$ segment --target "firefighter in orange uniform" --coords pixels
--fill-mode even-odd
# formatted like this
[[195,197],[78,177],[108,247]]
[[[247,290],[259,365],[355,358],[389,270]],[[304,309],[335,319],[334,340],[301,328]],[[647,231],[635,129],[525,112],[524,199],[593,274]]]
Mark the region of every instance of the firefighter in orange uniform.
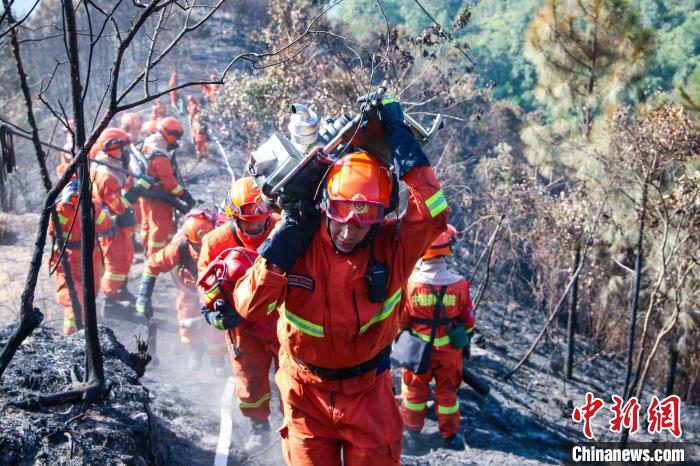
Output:
[[68,127],[64,128],[64,131],[66,139],[61,151],[59,153],[60,157],[60,161],[56,168],[56,173],[58,177],[61,177],[72,160],[74,156],[74,147],[73,135],[75,128],[74,120],[71,118],[68,122]]
[[285,461],[292,465],[399,465],[402,440],[402,419],[394,398],[389,356],[391,344],[399,329],[399,314],[402,290],[416,262],[431,243],[446,227],[448,211],[446,201],[427,158],[404,122],[403,113],[398,102],[388,96],[383,99],[379,114],[392,156],[396,159],[398,175],[410,190],[405,214],[394,221],[383,217],[398,204],[397,185],[386,165],[365,152],[349,153],[336,161],[323,182],[322,214],[313,207],[290,209],[281,225],[258,250],[260,257],[237,284],[234,294],[235,311],[250,321],[262,318],[279,306],[280,370],[275,374],[284,408],[284,424],[281,431]]
[[167,114],[167,110],[166,106],[162,102],[160,98],[156,100],[151,108],[150,119],[152,121],[159,122],[163,118],[165,118]]
[[157,122],[149,120],[142,124],[137,141],[143,141],[149,136],[157,132]]
[[[243,415],[250,418],[253,432],[245,447],[248,452],[266,445],[269,438],[270,425],[268,419],[270,413],[269,402],[271,395],[268,377],[269,370],[273,363],[278,368],[277,356],[279,345],[273,330],[276,316],[272,316],[263,324],[272,328],[269,332],[257,332],[263,323],[254,329],[236,328],[227,332],[228,342],[232,341],[240,354],[236,355],[231,344],[227,345],[234,372],[237,376],[236,392],[239,407]],[[205,236],[198,264],[200,278],[211,262],[226,249],[238,247],[254,250],[268,237],[280,218],[277,214],[273,214],[262,198],[261,193],[251,177],[243,177],[232,183],[225,202],[225,211],[230,220]],[[220,352],[225,354],[224,341],[220,332],[210,328],[208,342],[210,356],[215,356]]]
[[207,158],[209,154],[209,146],[208,148],[209,140],[208,125],[203,119],[203,115],[196,115],[192,120],[191,127],[193,140],[197,158]]
[[203,237],[215,228],[216,220],[216,214],[210,211],[201,209],[194,209],[186,215],[182,228],[165,248],[152,255],[146,260],[141,284],[136,304],[137,312],[149,315],[152,311],[152,295],[157,276],[162,273],[168,272],[176,268],[182,286],[189,288],[190,292],[181,288],[176,300],[177,320],[181,325],[179,331],[181,342],[190,348],[188,367],[193,370],[199,367],[200,353],[199,346],[204,344],[204,328],[191,325],[182,325],[196,318],[201,317],[199,307],[195,285],[197,274],[197,263]]
[[132,142],[139,140],[140,130],[141,132],[142,121],[141,117],[137,114],[132,112],[127,112],[122,115],[120,122],[119,128],[126,132],[130,135]]
[[[54,225],[52,218],[49,227],[49,233],[54,239],[58,235],[63,239],[59,242],[55,241],[49,261],[49,268],[57,267],[54,274],[56,282],[56,299],[64,308],[63,335],[69,335],[84,327],[78,325],[66,282],[66,273],[59,259],[60,247],[65,246],[64,254],[69,266],[74,289],[81,307],[81,317],[80,322],[84,322],[84,316],[82,302],[83,298],[82,287],[80,227],[80,220],[77,215],[80,190],[78,181],[73,180],[63,189],[61,199],[55,208],[59,226]],[[111,230],[112,226],[111,217],[97,203],[93,202],[95,225],[95,231],[98,236]],[[102,272],[101,268],[102,264],[99,249],[94,247],[93,258],[95,293],[99,292],[99,282]]]
[[[171,117],[166,117],[158,122],[158,131],[144,140],[143,152],[148,161],[147,175],[157,181],[155,189],[164,191],[183,199],[189,207],[193,207],[196,203],[189,192],[180,185],[175,176],[170,151],[175,149],[179,140],[183,134],[183,128],[177,120]],[[176,229],[172,206],[159,200],[143,198],[142,203],[143,208],[142,235],[146,225],[144,240],[148,257],[163,248],[174,236]]]
[[[451,256],[451,247],[456,237],[456,229],[448,224],[448,230],[440,235],[427,250],[409,279],[401,327],[410,329],[412,334],[429,343],[432,329],[436,328],[429,364],[426,373],[418,374],[404,368],[402,378],[402,415],[406,429],[404,437],[404,450],[411,452],[418,451],[418,439],[427,411],[426,404],[430,394],[430,381],[435,378],[435,408],[444,449],[464,450],[463,436],[459,431],[460,413],[457,391],[462,381],[463,352],[468,351],[470,338],[475,322],[470,294],[470,285],[467,280],[447,269],[446,257]],[[448,326],[453,331],[448,334]]]
[[[130,142],[129,134],[117,128],[106,128],[94,145],[99,149],[94,158],[102,164],[91,164],[93,180],[93,197],[97,202],[106,207],[108,213],[114,217],[115,228],[113,235],[100,237],[98,241],[104,257],[105,272],[101,284],[105,297],[103,315],[108,316],[128,315],[135,298],[127,289],[128,276],[134,256],[132,236],[136,220],[131,208],[143,191],[142,180],[130,189],[128,177],[118,169],[123,168],[123,150]],[[129,305],[123,305],[122,301],[129,301]],[[128,189],[126,193],[121,192]]]

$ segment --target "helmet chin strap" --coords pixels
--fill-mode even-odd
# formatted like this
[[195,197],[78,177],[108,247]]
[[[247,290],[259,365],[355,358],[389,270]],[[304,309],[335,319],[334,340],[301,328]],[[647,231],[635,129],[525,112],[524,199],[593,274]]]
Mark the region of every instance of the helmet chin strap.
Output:
[[270,218],[268,217],[265,222],[265,226],[261,229],[260,233],[256,234],[249,234],[243,230],[240,226],[239,221],[241,219],[235,218],[236,226],[239,232],[248,237],[253,238],[259,237],[263,235],[267,230],[269,226]]
[[346,252],[339,249],[333,240],[332,235],[330,231],[330,219],[326,214],[326,227],[328,235],[333,246],[336,252],[343,254],[351,254],[363,247],[373,240],[378,230],[380,223],[373,224],[363,240],[358,243],[352,250]]

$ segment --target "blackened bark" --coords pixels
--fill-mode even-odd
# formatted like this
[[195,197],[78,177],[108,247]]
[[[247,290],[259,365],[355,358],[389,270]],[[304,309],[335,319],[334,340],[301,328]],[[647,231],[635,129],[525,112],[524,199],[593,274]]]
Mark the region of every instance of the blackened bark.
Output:
[[669,350],[668,371],[666,385],[665,396],[669,396],[673,394],[675,382],[675,378],[679,353],[677,349],[675,349],[672,344]]
[[[567,324],[567,349],[565,365],[565,379],[569,381],[572,377],[573,369],[573,363],[575,348],[575,326],[577,310],[578,288],[578,274],[574,279],[572,286],[570,297],[570,303]],[[578,269],[581,250],[580,243],[577,242],[575,250],[573,268],[574,272]]]

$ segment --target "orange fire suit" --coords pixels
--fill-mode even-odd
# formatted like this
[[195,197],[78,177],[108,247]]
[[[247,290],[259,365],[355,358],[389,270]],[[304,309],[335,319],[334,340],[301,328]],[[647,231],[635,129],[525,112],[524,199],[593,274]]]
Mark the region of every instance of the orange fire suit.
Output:
[[[401,391],[403,401],[401,411],[405,427],[418,432],[422,429],[427,410],[426,404],[430,393],[429,382],[435,378],[435,408],[442,437],[447,438],[457,434],[460,422],[460,413],[457,391],[462,381],[462,350],[452,347],[445,325],[439,325],[435,337],[428,370],[422,374],[416,374],[408,370],[403,370]],[[409,279],[401,327],[410,329],[416,336],[425,341],[430,342],[431,326],[423,321],[419,322],[413,319],[434,319],[436,298],[431,289],[430,284],[439,292],[442,285],[447,286],[443,300],[446,318],[451,319],[458,325],[464,325],[469,332],[476,325],[470,295],[470,285],[468,281],[452,273],[452,280],[433,280],[429,275],[418,271]],[[440,263],[447,276],[443,257],[426,261],[421,265],[429,263]]]
[[[163,248],[173,237],[177,229],[173,214],[173,207],[166,203],[154,199],[142,198],[142,233],[148,257]],[[184,194],[185,190],[177,181],[167,149],[167,142],[159,132],[146,138],[143,148],[145,156],[148,160],[147,175],[159,181],[154,188],[171,193],[175,196],[180,197]]]
[[209,140],[208,129],[205,123],[201,121],[199,115],[193,119],[191,124],[193,140],[195,147],[197,158],[207,158],[209,154],[209,146],[208,148]]
[[[191,288],[191,294],[180,289],[176,302],[176,317],[179,322],[195,317],[200,317],[200,313],[195,285],[195,278],[197,274],[197,262],[199,254],[182,233],[178,233],[165,247],[149,257],[144,264],[144,276],[157,276],[162,273],[168,272],[177,267],[177,272],[183,284]],[[204,337],[202,329],[192,328],[179,328],[181,343],[193,346],[203,341]]]
[[66,142],[62,148],[63,150],[59,152],[60,157],[60,161],[55,170],[58,177],[61,177],[66,170],[73,158],[73,146],[72,137],[68,134]]
[[[216,355],[218,351],[225,352],[227,347],[234,372],[237,378],[236,393],[239,408],[244,416],[264,420],[270,416],[269,402],[271,393],[268,375],[273,362],[276,370],[279,366],[278,355],[279,343],[275,334],[276,315],[250,326],[244,324],[226,332],[225,344],[219,331],[209,327],[207,331],[207,345],[210,355]],[[277,214],[271,214],[266,232],[256,237],[250,237],[242,234],[231,221],[221,225],[211,232],[204,236],[198,267],[200,275],[205,271],[210,262],[226,249],[239,246],[254,250],[263,242],[281,219]]]
[[[80,235],[81,237],[80,218],[76,214],[78,208],[69,202],[59,202],[56,207],[57,218],[60,225],[61,235],[65,244],[65,256],[69,265],[73,285],[81,306],[82,317],[81,321],[84,322]],[[56,282],[56,299],[64,308],[63,332],[65,336],[78,331],[75,316],[75,311],[72,306],[64,269],[59,260],[60,250],[59,245],[56,241],[49,260],[49,267],[52,268],[58,264],[54,274]],[[93,202],[96,233],[107,231],[112,227],[111,217],[97,203]],[[95,293],[99,292],[99,282],[102,271],[102,263],[99,250],[96,246],[93,251],[93,262]],[[49,234],[53,237],[57,234],[52,217],[49,227]]]
[[152,107],[151,106],[150,120],[157,122],[166,116],[167,116],[167,109],[159,99],[157,99]]
[[[98,241],[104,257],[105,272],[102,279],[102,286],[105,296],[114,296],[122,285],[127,281],[134,255],[133,245],[132,241],[134,226],[125,228],[116,227],[113,236],[98,237]],[[93,197],[95,201],[106,207],[109,213],[116,216],[123,215],[131,205],[122,195],[122,190],[128,186],[128,181],[125,175],[106,166],[93,164]],[[121,162],[114,159],[101,152],[94,157],[103,162],[112,164],[116,167],[121,166]]]
[[[276,377],[284,407],[284,424],[281,430],[285,459],[289,465],[340,465],[341,447],[346,465],[399,464],[402,439],[402,420],[394,398],[387,351],[399,328],[399,313],[402,290],[417,260],[434,239],[446,228],[448,208],[439,183],[430,167],[414,167],[403,176],[410,193],[406,213],[399,220],[386,220],[379,227],[372,244],[375,260],[388,265],[387,298],[382,304],[369,302],[366,274],[371,254],[369,245],[346,255],[335,250],[326,227],[322,225],[314,235],[305,254],[298,258],[291,274],[280,275],[269,270],[266,259],[261,256],[238,283],[234,293],[235,307],[244,318],[253,320],[265,317],[275,306],[279,306],[278,336],[281,344],[279,370]],[[338,380],[325,374],[348,368],[359,370],[361,375]],[[360,365],[372,361],[377,369],[361,370]]]

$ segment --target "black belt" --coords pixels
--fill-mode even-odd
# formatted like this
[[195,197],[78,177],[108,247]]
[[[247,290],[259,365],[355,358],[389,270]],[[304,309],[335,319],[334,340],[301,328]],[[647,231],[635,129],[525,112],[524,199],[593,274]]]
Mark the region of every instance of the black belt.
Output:
[[295,361],[300,365],[307,368],[316,375],[329,380],[343,380],[359,376],[369,372],[372,370],[376,370],[378,374],[389,368],[390,364],[390,359],[391,345],[388,345],[372,358],[358,365],[347,368],[338,369],[322,368],[295,358]]
[[438,325],[447,325],[453,323],[455,320],[455,318],[441,318],[437,319],[419,318],[415,318],[411,317],[410,320],[414,322],[431,326]]

